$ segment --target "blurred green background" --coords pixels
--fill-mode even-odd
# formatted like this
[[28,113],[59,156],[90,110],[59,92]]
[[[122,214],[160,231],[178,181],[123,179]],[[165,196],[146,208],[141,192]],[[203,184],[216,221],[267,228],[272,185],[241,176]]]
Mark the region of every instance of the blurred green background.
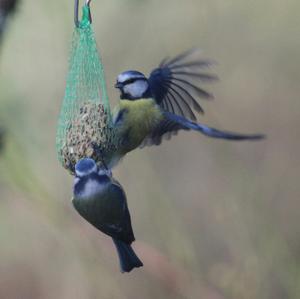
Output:
[[129,274],[119,274],[118,261],[111,240],[92,227],[79,216],[71,205],[72,178],[57,162],[55,150],[55,134],[57,118],[64,92],[68,55],[73,27],[73,0],[49,1],[20,1],[16,14],[11,18],[2,41],[0,57],[0,124],[7,129],[4,149],[0,156],[0,298],[74,298],[129,299],[172,298],[237,299],[268,298],[273,299],[300,298],[300,183],[299,136],[300,116],[299,85],[300,79],[299,54],[300,2],[295,0],[264,0],[260,1],[218,0],[92,0],[92,11],[97,42],[102,55],[111,102],[115,105],[118,94],[113,87],[116,75],[123,70],[137,69],[147,73],[166,56],[173,56],[193,46],[201,47],[204,57],[215,59],[218,63],[214,70],[221,78],[220,82],[207,87],[215,94],[215,101],[202,103],[207,113],[199,121],[220,128],[248,133],[261,132],[268,134],[267,141],[236,143],[208,139],[195,133],[182,133],[161,146],[136,151],[128,155],[114,173],[126,190],[137,241],[133,246],[146,266]]

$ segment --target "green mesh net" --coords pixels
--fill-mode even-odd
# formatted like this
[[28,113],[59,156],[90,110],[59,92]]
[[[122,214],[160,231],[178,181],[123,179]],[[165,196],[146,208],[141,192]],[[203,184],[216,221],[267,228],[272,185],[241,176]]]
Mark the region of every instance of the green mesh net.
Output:
[[80,159],[86,157],[90,157],[98,162],[102,162],[102,153],[108,151],[109,147],[113,146],[113,134],[111,121],[112,121],[108,97],[107,95],[104,74],[100,56],[98,52],[94,35],[89,19],[90,9],[86,4],[83,8],[83,13],[82,20],[75,29],[73,35],[65,93],[59,118],[56,140],[56,147],[59,160],[65,168],[73,172],[76,162]]

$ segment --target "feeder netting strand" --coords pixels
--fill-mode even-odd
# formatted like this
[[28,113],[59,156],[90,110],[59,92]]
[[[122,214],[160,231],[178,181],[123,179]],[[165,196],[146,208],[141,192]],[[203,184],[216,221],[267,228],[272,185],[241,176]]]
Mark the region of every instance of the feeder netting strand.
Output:
[[90,147],[91,143],[97,141],[95,136],[98,136],[98,144],[100,135],[103,137],[101,141],[104,145],[107,141],[103,139],[109,132],[106,132],[111,125],[111,116],[109,102],[107,94],[103,68],[92,28],[89,19],[89,8],[86,4],[83,8],[83,13],[82,20],[74,30],[71,51],[69,61],[69,68],[67,77],[66,88],[58,123],[56,142],[56,146],[59,159],[63,166],[73,171],[74,164],[81,158],[85,156],[95,156]]

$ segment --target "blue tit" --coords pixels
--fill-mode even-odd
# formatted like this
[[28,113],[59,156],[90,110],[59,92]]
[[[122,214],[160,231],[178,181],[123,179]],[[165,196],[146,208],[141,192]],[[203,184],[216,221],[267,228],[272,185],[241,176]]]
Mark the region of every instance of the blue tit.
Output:
[[143,266],[143,264],[132,249],[131,244],[135,239],[131,224],[131,220],[127,204],[126,195],[122,187],[117,181],[113,179],[110,172],[99,170],[94,160],[88,158],[84,158],[77,163],[75,167],[75,176],[72,202],[75,208],[80,215],[99,230],[112,238],[117,250],[120,262],[121,272],[130,272],[133,268],[137,268]]
[[120,90],[120,102],[114,112],[113,120],[116,134],[119,140],[118,146],[116,150],[111,156],[107,164],[111,166],[115,164],[127,153],[138,147],[158,145],[162,142],[163,138],[169,138],[181,130],[187,131],[192,130],[197,131],[209,137],[231,140],[259,140],[265,137],[261,134],[256,134],[248,135],[215,129],[196,122],[196,117],[195,113],[205,113],[197,100],[200,98],[205,99],[209,99],[214,96],[198,85],[202,82],[209,82],[217,80],[216,76],[208,73],[204,70],[212,64],[209,60],[195,60],[191,58],[196,50],[190,50],[172,59],[163,61],[159,66],[151,72],[148,78],[140,72],[132,70],[124,72],[118,75],[115,87]]

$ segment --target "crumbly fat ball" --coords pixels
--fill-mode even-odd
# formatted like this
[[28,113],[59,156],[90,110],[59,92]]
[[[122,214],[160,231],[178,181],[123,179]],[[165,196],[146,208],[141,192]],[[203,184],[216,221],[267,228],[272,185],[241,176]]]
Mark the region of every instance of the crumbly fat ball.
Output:
[[74,172],[75,165],[81,158],[91,158],[95,160],[97,164],[102,164],[105,159],[106,153],[113,151],[115,147],[114,142],[114,133],[113,129],[110,125],[110,120],[104,107],[103,104],[99,104],[91,102],[85,102],[80,108],[77,116],[75,116],[66,129],[65,142],[62,147],[61,152],[62,162],[63,166],[73,174]]

